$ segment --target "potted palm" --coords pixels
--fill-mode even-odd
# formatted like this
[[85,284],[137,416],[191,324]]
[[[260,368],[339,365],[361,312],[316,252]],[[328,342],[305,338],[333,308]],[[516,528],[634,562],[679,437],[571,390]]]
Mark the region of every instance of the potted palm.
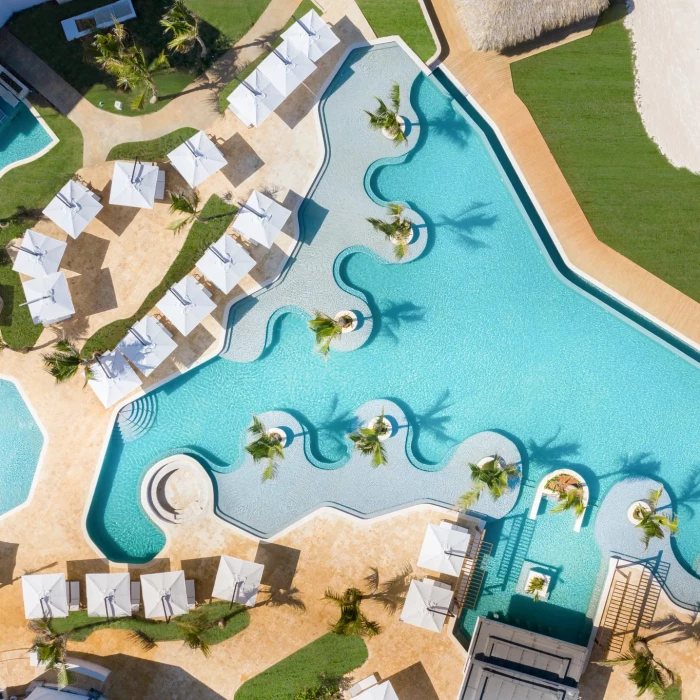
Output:
[[355,449],[362,454],[371,457],[371,463],[373,468],[387,464],[387,457],[383,442],[391,436],[392,426],[382,410],[381,415],[369,421],[366,426],[362,427],[347,436],[354,444]]
[[583,485],[578,479],[567,473],[560,473],[548,481],[545,487],[545,492],[555,496],[558,501],[557,505],[550,511],[553,513],[562,513],[568,511],[573,511],[578,518],[583,515],[587,506]]
[[54,352],[43,355],[44,364],[46,371],[54,377],[57,383],[62,383],[74,377],[80,368],[84,368],[85,384],[93,377],[93,372],[90,366],[94,358],[87,359],[83,359],[78,351],[73,344],[64,339],[57,342],[54,347]]
[[628,519],[642,531],[642,540],[645,551],[652,539],[664,539],[666,531],[672,535],[678,532],[678,519],[676,515],[671,518],[657,513],[658,502],[663,494],[663,486],[658,489],[649,491],[647,499],[634,502],[628,510]]
[[54,631],[49,620],[30,620],[29,627],[36,634],[30,651],[36,653],[39,664],[47,670],[55,670],[57,674],[57,681],[58,689],[61,690],[71,683],[71,679],[66,660],[66,645],[68,633],[59,634]]
[[546,596],[550,580],[549,576],[531,571],[530,571],[526,582],[525,593],[532,596],[535,602],[539,602],[542,596]]
[[285,432],[278,428],[267,429],[258,416],[254,415],[252,424],[247,431],[256,438],[246,446],[246,450],[253,458],[253,462],[266,461],[267,465],[263,471],[262,476],[262,482],[276,478],[278,467],[278,461],[284,459],[284,451],[287,436]]
[[363,600],[373,597],[356,588],[348,588],[341,594],[330,589],[326,590],[323,599],[334,603],[340,608],[340,618],[330,627],[333,633],[343,636],[349,636],[356,635],[366,637],[373,637],[381,632],[381,626],[376,622],[368,619],[361,610]]
[[319,311],[314,311],[314,317],[308,323],[309,328],[315,335],[316,349],[325,356],[328,355],[332,341],[337,338],[340,339],[344,333],[350,332],[356,328],[358,320],[356,314],[348,310],[339,312],[334,318]]
[[483,490],[486,489],[494,500],[497,500],[505,494],[509,487],[509,479],[519,476],[519,470],[516,464],[508,464],[499,455],[482,459],[478,464],[469,463],[471,473],[472,485],[470,489],[459,497],[457,504],[461,510],[466,510],[472,507],[478,500]]
[[374,112],[365,111],[369,118],[369,127],[376,130],[381,130],[384,136],[394,141],[395,145],[406,141],[405,131],[405,123],[402,117],[398,113],[400,106],[400,88],[398,83],[394,83],[389,94],[390,107],[381,98],[375,97],[378,105]]
[[387,207],[388,220],[384,220],[368,216],[367,220],[372,226],[374,230],[385,235],[394,246],[394,252],[396,259],[402,259],[408,251],[408,247],[413,236],[413,225],[411,220],[407,217],[402,216],[405,208],[400,204],[396,203],[390,203]]

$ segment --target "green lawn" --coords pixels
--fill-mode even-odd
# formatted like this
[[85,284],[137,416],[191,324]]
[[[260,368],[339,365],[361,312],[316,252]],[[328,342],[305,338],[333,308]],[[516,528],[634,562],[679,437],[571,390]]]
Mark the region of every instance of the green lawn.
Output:
[[[75,641],[84,641],[95,631],[106,628],[130,630],[142,630],[157,642],[182,639],[181,631],[176,622],[188,623],[202,614],[211,626],[204,634],[205,640],[211,645],[217,644],[231,637],[245,629],[251,620],[246,607],[237,605],[231,608],[229,602],[213,602],[199,607],[187,614],[173,619],[170,623],[138,617],[128,617],[112,619],[89,617],[86,611],[71,612],[67,618],[53,618],[52,627],[56,633],[68,633],[68,639]],[[225,624],[222,628],[217,625],[218,620],[224,620]]]
[[[32,227],[41,216],[41,211],[58,191],[82,165],[83,143],[81,132],[73,123],[39,98],[32,98],[33,104],[59,139],[59,143],[41,158],[10,171],[0,179],[0,221],[10,224],[5,228],[0,228],[0,249],[10,240],[23,235],[25,230]],[[44,326],[33,324],[28,309],[19,305],[25,301],[19,275],[12,271],[10,260],[3,248],[0,252],[0,296],[6,302],[0,316],[0,331],[5,342],[14,348],[30,347],[35,344]],[[27,211],[24,215],[16,216],[23,208]]]
[[629,35],[622,22],[626,11],[623,3],[617,3],[603,15],[592,35],[511,64],[515,89],[529,109],[598,238],[603,242],[689,296],[700,302],[700,177],[670,164],[647,135],[635,106],[632,48]]
[[[15,14],[8,25],[11,31],[92,103],[108,111],[130,116],[148,113],[160,109],[185,89],[203,69],[230,47],[248,31],[268,4],[270,0],[236,0],[235,4],[227,0],[190,0],[189,4],[201,15],[200,34],[211,53],[204,63],[200,60],[198,48],[193,49],[188,55],[168,53],[172,68],[155,77],[161,98],[155,105],[147,104],[143,110],[135,111],[129,107],[130,95],[116,88],[114,80],[100,69],[93,61],[87,60],[93,38],[89,36],[68,42],[65,38],[60,21],[105,4],[107,0],[73,0],[68,4],[44,3]],[[168,39],[159,24],[159,20],[171,4],[173,0],[132,0],[138,18],[124,22],[125,28],[138,45],[145,49],[147,58],[151,59],[165,49]],[[113,106],[116,99],[124,104],[123,112]]]
[[421,60],[426,61],[433,56],[437,48],[418,0],[357,0],[357,3],[377,37],[399,35]]
[[[227,98],[239,83],[238,80],[243,80],[253,72],[258,66],[269,54],[266,49],[259,57],[243,66],[236,74],[236,78],[227,84],[222,90],[219,95],[219,112],[224,113],[228,106]],[[312,9],[316,10],[320,15],[321,11],[311,0],[303,0],[293,14],[297,17],[301,17]],[[291,26],[295,21],[291,16],[280,32],[281,33]],[[279,38],[272,45],[276,47],[282,42]]]
[[[83,357],[89,357],[94,353],[100,353],[114,349],[126,333],[128,328],[146,315],[165,294],[168,287],[177,282],[190,273],[209,245],[221,237],[231,222],[238,208],[226,203],[217,196],[213,194],[204,206],[201,217],[218,217],[208,222],[195,222],[190,229],[183,247],[160,283],[149,294],[133,316],[113,322],[95,332],[86,342],[82,350]],[[173,219],[178,217],[174,214]]]
[[361,666],[367,659],[367,649],[363,640],[355,636],[346,637],[328,633],[244,683],[235,694],[235,700],[293,700],[295,695],[305,690],[320,687],[323,675],[327,678],[338,678]]
[[150,141],[139,141],[120,144],[112,148],[107,157],[107,161],[118,160],[133,160],[138,156],[142,161],[161,162],[166,160],[167,154],[179,146],[185,140],[196,134],[198,130],[190,127],[185,127]]

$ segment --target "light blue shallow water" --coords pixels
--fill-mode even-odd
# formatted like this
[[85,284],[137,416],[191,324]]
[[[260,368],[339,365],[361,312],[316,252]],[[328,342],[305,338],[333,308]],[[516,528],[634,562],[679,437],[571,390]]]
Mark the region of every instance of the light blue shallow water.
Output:
[[23,503],[29,494],[43,444],[43,436],[15,385],[11,382],[0,379],[0,516]]
[[[366,294],[375,320],[375,331],[369,343],[354,352],[336,354],[327,362],[312,352],[312,340],[302,317],[290,313],[278,320],[265,353],[255,362],[240,365],[219,357],[138,401],[144,412],[153,411],[153,425],[140,439],[125,444],[117,432],[113,434],[88,519],[89,534],[106,555],[117,561],[143,561],[153,557],[164,544],[164,536],[143,514],[138,503],[139,480],[146,468],[169,452],[195,450],[214,471],[227,472],[240,465],[245,430],[252,414],[275,409],[293,411],[309,428],[318,457],[336,468],[346,453],[345,435],[355,410],[370,399],[390,398],[404,407],[414,429],[413,451],[419,459],[439,465],[455,444],[477,431],[496,429],[516,439],[523,455],[525,486],[512,513],[486,530],[496,547],[476,613],[499,611],[514,619],[534,621],[571,642],[586,643],[599,585],[600,553],[591,532],[597,505],[615,480],[638,473],[662,479],[678,508],[682,523],[676,549],[689,569],[700,552],[700,531],[693,510],[700,497],[694,485],[700,476],[700,445],[696,439],[700,415],[700,372],[697,366],[572,287],[557,276],[491,152],[472,123],[455,111],[452,101],[433,80],[422,77],[399,48],[354,56],[332,86],[324,107],[332,152],[335,138],[357,143],[377,136],[367,130],[349,133],[348,111],[357,108],[356,91],[384,95],[394,72],[414,71],[410,98],[421,122],[421,139],[405,159],[378,167],[369,182],[375,196],[387,201],[404,201],[426,218],[431,239],[425,255],[408,265],[388,265],[364,253],[351,254],[340,270],[345,282]],[[592,504],[582,533],[573,533],[571,516],[542,515],[533,526],[524,521],[537,482],[548,472],[561,466],[576,469],[590,485]],[[529,562],[554,568],[552,597],[536,607],[517,592],[522,567]],[[348,207],[342,166],[330,159],[321,207]],[[464,630],[472,629],[474,612],[463,619]],[[322,226],[316,236],[342,234]],[[362,482],[347,499],[361,499]]]
[[8,116],[0,125],[0,171],[8,165],[22,159],[27,158],[37,153],[51,143],[51,137],[23,102],[19,102],[16,107],[12,107],[0,97],[0,110]]

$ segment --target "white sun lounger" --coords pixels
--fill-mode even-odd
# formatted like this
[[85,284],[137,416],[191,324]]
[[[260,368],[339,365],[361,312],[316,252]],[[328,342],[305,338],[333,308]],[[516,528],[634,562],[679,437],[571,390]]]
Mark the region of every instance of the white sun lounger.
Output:
[[66,593],[68,600],[68,611],[76,611],[80,609],[80,581],[66,581]]
[[131,606],[132,612],[136,612],[140,609],[141,601],[141,586],[140,581],[132,581],[130,585],[131,587]]

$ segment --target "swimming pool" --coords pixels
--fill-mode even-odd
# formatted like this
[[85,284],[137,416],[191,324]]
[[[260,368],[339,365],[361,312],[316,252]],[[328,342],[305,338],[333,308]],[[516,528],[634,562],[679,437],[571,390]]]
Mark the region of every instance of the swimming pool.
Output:
[[[138,491],[141,474],[169,452],[192,452],[210,468],[219,498],[235,491],[275,512],[275,498],[298,504],[315,485],[289,460],[280,467],[288,478],[283,492],[250,476],[250,466],[243,462],[244,432],[254,411],[287,410],[306,427],[312,457],[320,469],[342,469],[350,449],[345,436],[359,407],[374,398],[395,401],[405,413],[411,428],[409,459],[380,471],[372,495],[381,513],[381,495],[405,484],[407,490],[428,471],[442,471],[456,444],[478,431],[496,430],[514,439],[523,457],[524,485],[512,513],[486,530],[496,546],[477,611],[500,610],[518,620],[536,615],[558,636],[585,644],[600,587],[601,553],[592,532],[598,506],[611,486],[625,476],[646,475],[662,480],[678,507],[682,523],[675,550],[689,569],[700,552],[700,528],[690,526],[700,497],[693,486],[700,474],[700,447],[694,437],[700,415],[700,373],[697,364],[567,282],[552,264],[547,249],[480,129],[434,77],[425,77],[398,45],[388,45],[352,53],[321,100],[321,117],[329,155],[299,215],[303,245],[282,284],[232,310],[230,344],[220,356],[135,402],[147,428],[138,439],[126,442],[114,428],[87,519],[89,536],[111,560],[144,561],[154,557],[166,542],[163,534],[140,510]],[[370,244],[374,235],[363,219],[380,211],[374,200],[406,202],[426,220],[429,238],[424,255],[406,265],[387,264],[376,254],[354,248],[336,265],[341,287],[353,290],[372,313],[373,327],[368,342],[351,352],[335,352],[327,362],[315,353],[303,314],[272,313],[308,300],[309,290],[327,294],[321,270],[332,269],[331,242],[341,246],[359,230]],[[576,470],[587,480],[593,504],[580,533],[573,533],[571,515],[543,515],[534,522],[524,520],[537,482],[548,472],[564,466]],[[368,130],[361,109],[372,107],[373,95],[385,95],[394,79],[401,82],[405,112],[413,123],[411,151],[390,150],[379,134]],[[529,561],[554,569],[552,597],[533,611],[517,592],[522,567]],[[366,481],[358,479],[349,494],[334,493],[335,505],[361,500]],[[474,613],[467,613],[462,626],[469,632]],[[221,513],[240,522],[239,513]]]
[[2,407],[2,418],[0,422],[0,485],[0,516],[23,503],[28,498],[43,445],[43,435],[16,386],[11,382],[0,379],[0,407]]
[[0,177],[17,163],[36,155],[51,145],[54,139],[27,106],[24,102],[20,101],[14,107],[0,97],[0,153]]

